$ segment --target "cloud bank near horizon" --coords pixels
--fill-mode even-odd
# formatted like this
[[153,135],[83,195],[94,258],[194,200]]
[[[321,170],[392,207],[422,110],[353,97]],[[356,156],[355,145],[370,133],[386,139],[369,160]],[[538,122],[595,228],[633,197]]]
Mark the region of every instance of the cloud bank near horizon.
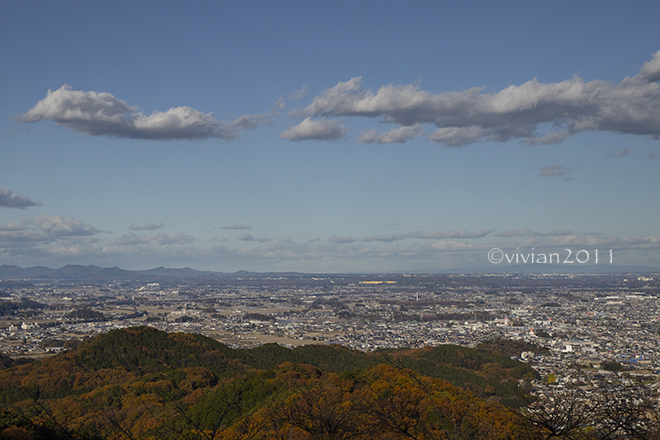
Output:
[[[46,265],[64,261],[70,264],[86,264],[148,266],[157,260],[160,265],[206,266],[214,265],[225,270],[283,270],[326,271],[411,270],[415,267],[444,269],[460,267],[463,263],[473,267],[488,266],[487,252],[494,247],[511,250],[519,248],[521,252],[562,252],[567,248],[605,251],[613,248],[618,261],[640,262],[657,261],[660,256],[660,237],[609,237],[597,232],[574,232],[569,230],[541,232],[530,229],[515,229],[498,232],[491,230],[472,231],[454,230],[426,232],[420,231],[386,235],[374,235],[361,237],[343,236],[331,236],[323,240],[297,241],[289,238],[283,239],[262,238],[246,234],[220,245],[210,243],[206,246],[191,235],[183,233],[130,233],[114,236],[76,218],[47,215],[40,215],[14,223],[0,223],[0,263],[19,264],[23,261]],[[323,270],[318,265],[328,261],[342,262],[337,266]],[[160,228],[137,228],[133,231],[152,231]],[[406,263],[406,267],[401,266],[402,258]]]

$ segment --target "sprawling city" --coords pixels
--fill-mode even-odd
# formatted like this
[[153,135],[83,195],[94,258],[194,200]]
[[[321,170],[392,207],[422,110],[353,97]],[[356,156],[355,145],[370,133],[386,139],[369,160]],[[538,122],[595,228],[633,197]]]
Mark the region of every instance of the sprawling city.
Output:
[[535,385],[558,387],[575,384],[588,388],[603,380],[641,377],[660,386],[660,312],[658,305],[660,274],[540,274],[424,275],[420,274],[328,275],[238,273],[226,276],[132,275],[124,270],[115,281],[110,274],[80,276],[71,265],[68,279],[2,279],[0,348],[11,357],[41,358],[61,351],[83,340],[119,327],[148,326],[168,332],[200,333],[233,347],[253,347],[272,342],[287,347],[314,344],[339,344],[362,351],[405,347],[416,348],[446,344],[475,347],[484,342],[502,339],[525,342],[527,348],[515,357],[533,366],[543,377]]

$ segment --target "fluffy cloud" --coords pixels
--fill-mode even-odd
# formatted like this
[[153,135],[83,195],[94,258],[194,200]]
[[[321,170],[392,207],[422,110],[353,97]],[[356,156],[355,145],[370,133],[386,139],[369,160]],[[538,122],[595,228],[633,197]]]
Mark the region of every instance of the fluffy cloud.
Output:
[[660,81],[660,50],[653,55],[653,59],[649,62],[645,62],[641,70],[641,75],[645,77],[648,81],[655,82]]
[[312,120],[309,116],[300,123],[286,130],[280,134],[280,138],[287,139],[291,141],[311,140],[330,141],[340,139],[346,135],[347,129],[336,120],[321,119],[319,120]]
[[31,123],[43,120],[51,120],[72,130],[95,136],[105,135],[128,138],[161,140],[178,139],[199,139],[215,137],[232,140],[237,134],[236,130],[254,128],[268,119],[265,115],[245,115],[230,123],[217,121],[210,113],[204,113],[186,106],[172,108],[164,112],[156,111],[147,116],[140,112],[134,107],[106,92],[84,91],[75,91],[68,84],[55,91],[49,90],[46,96],[20,118],[22,122]]
[[4,188],[0,188],[0,207],[24,209],[28,207],[37,206],[41,206],[43,203],[33,201],[21,195],[13,195],[12,191]]
[[[586,82],[578,76],[558,83],[543,83],[533,79],[521,85],[512,85],[496,93],[483,93],[482,88],[473,88],[462,91],[433,94],[414,85],[385,85],[375,92],[362,87],[361,77],[356,77],[326,90],[316,97],[303,111],[295,113],[294,116],[321,117],[353,116],[379,118],[384,122],[398,124],[402,127],[415,127],[423,123],[433,123],[439,128],[428,137],[447,146],[461,146],[482,141],[504,141],[517,138],[531,145],[558,143],[581,131],[609,131],[619,133],[660,137],[660,86],[654,82],[660,80],[660,50],[650,62],[645,63],[639,75],[625,78],[618,84],[597,80]],[[374,132],[369,131],[361,134],[361,141],[384,141]],[[540,133],[541,124],[551,124],[556,130],[549,133]],[[399,136],[399,141],[407,139]]]
[[357,136],[358,142],[367,143],[379,143],[383,144],[394,143],[404,143],[408,140],[412,139],[416,136],[422,136],[424,133],[421,124],[416,124],[412,126],[404,126],[395,128],[380,134],[377,134],[375,130],[364,131]]

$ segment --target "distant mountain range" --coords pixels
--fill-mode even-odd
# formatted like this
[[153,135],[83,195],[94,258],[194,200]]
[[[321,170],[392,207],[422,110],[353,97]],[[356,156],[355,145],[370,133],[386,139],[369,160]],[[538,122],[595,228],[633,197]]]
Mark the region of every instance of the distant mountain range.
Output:
[[0,265],[0,280],[26,280],[30,279],[55,280],[84,280],[95,281],[118,280],[139,280],[143,281],[164,279],[237,278],[246,278],[289,277],[293,278],[311,276],[303,273],[289,272],[274,273],[270,272],[262,273],[242,271],[231,273],[208,271],[201,271],[190,268],[169,268],[161,267],[145,270],[128,270],[117,267],[105,268],[93,265],[68,265],[55,269],[42,266],[23,268],[13,265]]
[[[181,279],[254,278],[270,278],[274,277],[291,278],[307,278],[320,275],[295,272],[258,272],[240,271],[229,273],[210,271],[201,271],[190,268],[169,268],[161,267],[145,270],[128,270],[117,267],[106,268],[93,265],[67,265],[56,269],[40,266],[24,268],[13,265],[0,265],[0,281],[7,280],[67,280],[90,281],[159,281]],[[589,274],[612,273],[660,273],[660,268],[647,266],[624,266],[605,264],[594,265],[544,264],[535,264],[519,265],[512,264],[508,265],[495,265],[472,269],[466,268],[430,271],[424,273],[447,274],[453,273],[476,274],[504,274],[508,273],[529,274],[553,273]]]

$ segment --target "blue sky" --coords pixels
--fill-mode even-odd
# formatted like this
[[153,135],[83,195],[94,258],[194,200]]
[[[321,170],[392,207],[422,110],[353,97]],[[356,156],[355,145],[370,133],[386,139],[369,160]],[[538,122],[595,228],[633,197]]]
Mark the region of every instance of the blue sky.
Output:
[[602,255],[613,249],[614,264],[660,266],[660,46],[660,3],[608,1],[564,2],[307,1],[130,2],[8,2],[0,18],[0,264],[60,266],[67,264],[91,264],[136,269],[164,266],[226,271],[384,272],[433,271],[454,268],[489,267],[488,251],[547,253],[584,250]]

